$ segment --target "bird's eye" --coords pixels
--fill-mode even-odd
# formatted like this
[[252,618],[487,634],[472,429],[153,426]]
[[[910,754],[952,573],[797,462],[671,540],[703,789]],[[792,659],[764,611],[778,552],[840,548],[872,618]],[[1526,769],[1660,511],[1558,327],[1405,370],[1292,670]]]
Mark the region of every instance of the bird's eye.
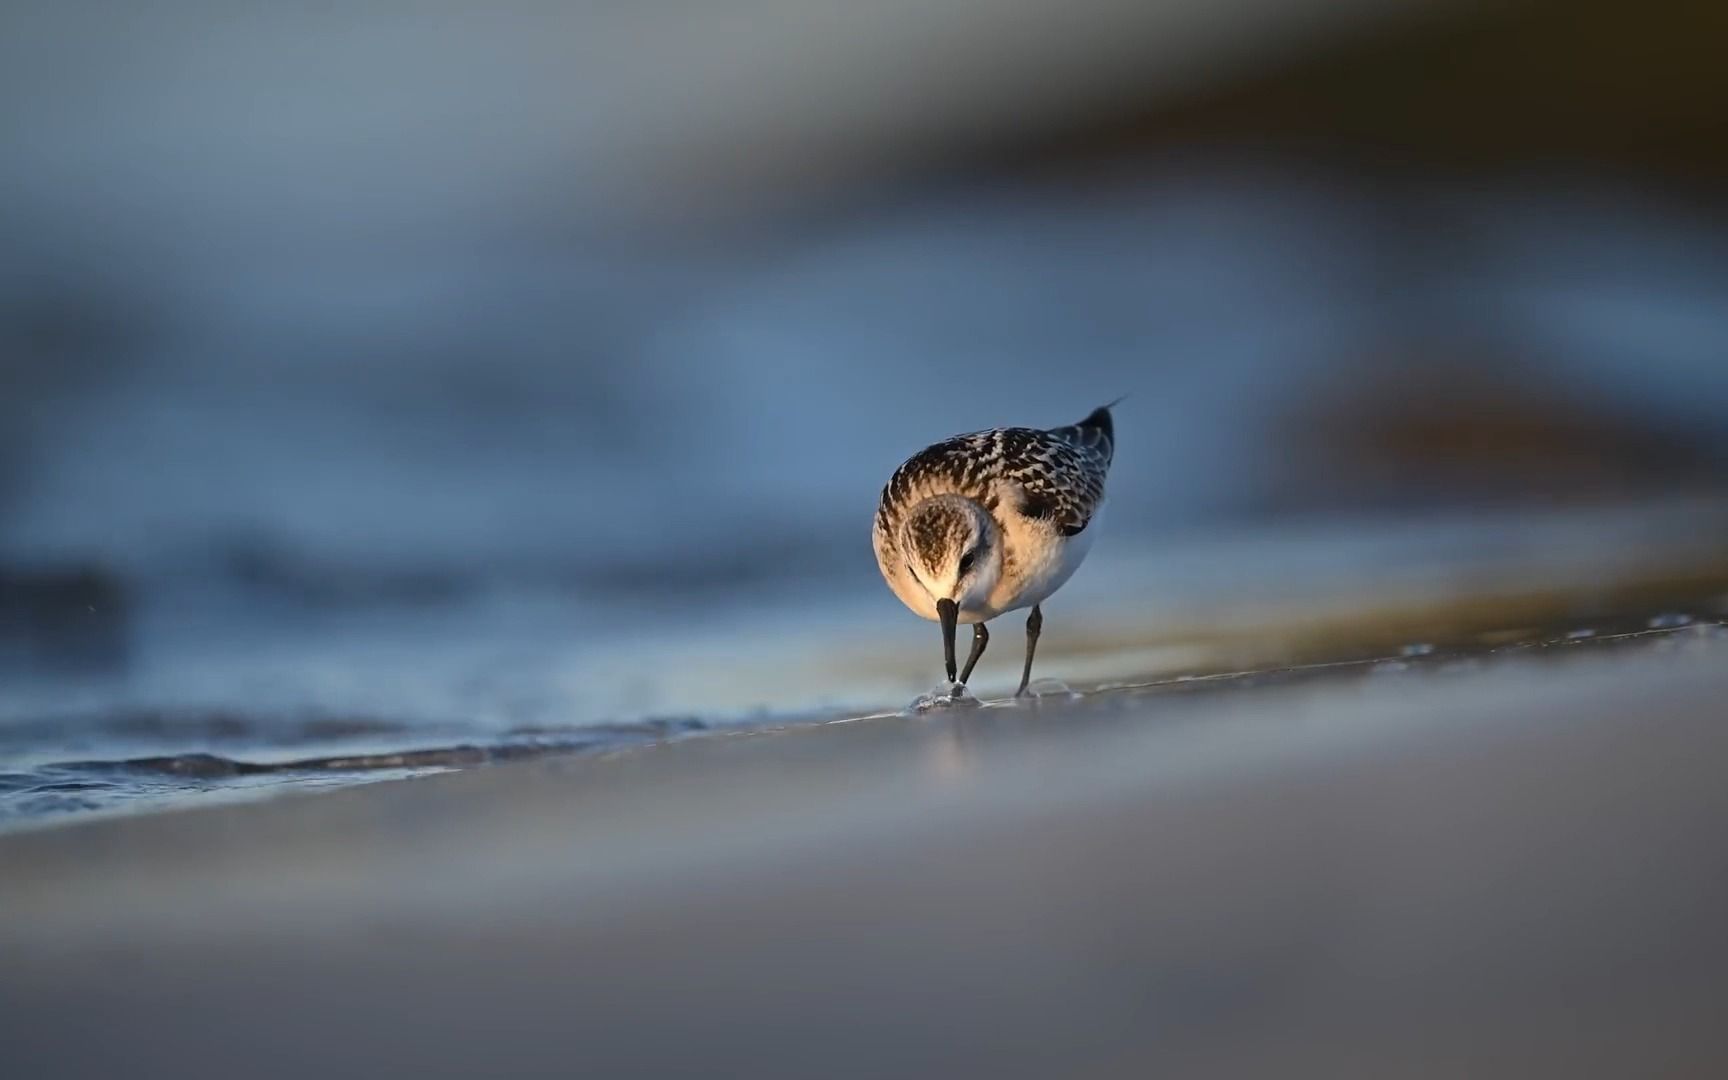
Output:
[[964,554],[959,562],[958,567],[959,573],[963,575],[969,572],[974,564],[977,553],[975,549]]

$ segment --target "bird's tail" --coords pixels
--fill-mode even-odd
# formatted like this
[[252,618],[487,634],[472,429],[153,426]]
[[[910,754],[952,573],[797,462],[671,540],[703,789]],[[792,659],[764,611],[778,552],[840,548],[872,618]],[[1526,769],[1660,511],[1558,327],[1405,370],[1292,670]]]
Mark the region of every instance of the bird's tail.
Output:
[[1110,410],[1125,398],[1119,397],[1108,404],[1097,408],[1076,424],[1054,429],[1054,433],[1081,447],[1101,453],[1107,462],[1112,458],[1114,447],[1114,426]]

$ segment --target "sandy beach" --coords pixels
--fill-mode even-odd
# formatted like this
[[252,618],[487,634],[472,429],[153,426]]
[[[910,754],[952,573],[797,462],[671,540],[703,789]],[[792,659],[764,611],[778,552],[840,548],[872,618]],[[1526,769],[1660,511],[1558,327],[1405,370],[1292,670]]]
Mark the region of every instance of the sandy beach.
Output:
[[1728,1066],[1728,1037],[1720,1022],[1728,955],[1718,924],[1728,893],[1721,852],[1727,759],[1728,630],[1700,624],[1532,656],[1354,671],[1296,684],[1126,689],[1032,707],[992,707],[691,740],[594,759],[527,762],[311,797],[91,822],[0,837],[0,1034],[18,1076],[93,1076],[858,1075],[1715,1076]]

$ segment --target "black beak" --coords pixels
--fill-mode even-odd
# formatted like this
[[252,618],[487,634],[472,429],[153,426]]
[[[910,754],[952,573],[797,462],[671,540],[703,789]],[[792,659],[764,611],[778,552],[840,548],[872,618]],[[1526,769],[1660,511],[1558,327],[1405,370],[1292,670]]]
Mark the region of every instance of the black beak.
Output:
[[956,625],[958,612],[956,602],[951,599],[940,599],[936,605],[942,629],[944,642],[944,660],[947,678],[951,684],[956,678],[955,641]]

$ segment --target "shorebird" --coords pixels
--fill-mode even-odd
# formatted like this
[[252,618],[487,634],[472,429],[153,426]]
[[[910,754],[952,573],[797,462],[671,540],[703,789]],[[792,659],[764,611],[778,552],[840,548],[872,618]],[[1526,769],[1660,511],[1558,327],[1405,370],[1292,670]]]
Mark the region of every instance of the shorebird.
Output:
[[[914,614],[941,623],[946,677],[958,687],[966,684],[989,641],[986,623],[1000,614],[1028,607],[1024,664],[1017,697],[1026,693],[1043,619],[1039,605],[1070,578],[1091,546],[1114,446],[1111,402],[1072,425],[1050,429],[1008,427],[959,435],[925,448],[900,466],[883,489],[874,522],[874,546],[879,568],[893,592]],[[956,679],[955,636],[957,622],[975,627],[970,652]]]

